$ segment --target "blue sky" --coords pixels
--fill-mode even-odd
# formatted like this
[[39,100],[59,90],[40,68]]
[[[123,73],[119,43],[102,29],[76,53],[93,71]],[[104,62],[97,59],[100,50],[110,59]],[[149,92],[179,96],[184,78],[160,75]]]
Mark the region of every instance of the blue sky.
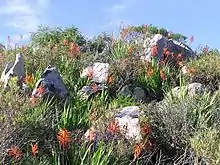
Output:
[[116,32],[118,31],[122,21],[126,25],[134,25],[151,24],[162,27],[174,32],[181,33],[189,37],[192,35],[195,37],[195,43],[192,45],[195,50],[200,44],[209,46],[213,48],[220,48],[220,44],[219,40],[220,36],[220,23],[218,19],[220,12],[219,8],[220,4],[219,0],[206,1],[192,0],[179,1],[173,0],[112,0],[108,1],[98,0],[36,0],[0,0],[0,42],[5,43],[7,39],[7,35],[11,37],[11,42],[18,42],[21,34],[23,35],[24,40],[28,40],[29,32],[36,31],[38,25],[65,26],[75,25],[85,36],[91,37],[105,31],[110,32]]

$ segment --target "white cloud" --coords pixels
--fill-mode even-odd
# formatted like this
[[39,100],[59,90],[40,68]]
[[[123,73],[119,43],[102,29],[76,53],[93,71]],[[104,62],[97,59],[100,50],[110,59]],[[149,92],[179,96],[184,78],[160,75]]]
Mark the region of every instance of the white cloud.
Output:
[[5,25],[10,27],[18,29],[26,32],[30,32],[35,31],[40,24],[45,20],[41,19],[46,15],[44,15],[45,10],[50,6],[51,0],[4,0],[5,3],[2,5],[0,5],[0,15],[5,16],[7,16],[9,21],[4,23],[6,24]]
[[107,16],[106,16],[108,21],[103,25],[100,27],[103,29],[107,29],[120,28],[122,24],[121,22],[122,22],[127,24],[131,22],[126,17],[126,13],[131,11],[130,10],[130,9],[135,6],[135,5],[141,1],[142,0],[122,0],[117,3],[105,9],[104,10]]

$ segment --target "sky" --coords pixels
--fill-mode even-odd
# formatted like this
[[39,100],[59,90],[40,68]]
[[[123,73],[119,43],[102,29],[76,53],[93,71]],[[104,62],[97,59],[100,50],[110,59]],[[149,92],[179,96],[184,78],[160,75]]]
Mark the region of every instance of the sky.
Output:
[[8,40],[8,36],[10,36],[10,42],[13,43],[21,42],[21,35],[23,35],[22,43],[30,40],[30,32],[35,32],[39,25],[47,25],[53,27],[59,26],[66,27],[73,25],[79,29],[85,37],[91,37],[99,34],[103,32],[113,33],[117,35],[121,25],[135,25],[150,24],[164,28],[175,33],[180,33],[188,37],[194,36],[194,42],[191,46],[195,51],[200,45],[204,46],[207,45],[212,48],[220,49],[220,44],[219,40],[220,36],[220,22],[218,18],[220,14],[219,8],[220,4],[220,0],[205,1],[207,0],[186,0],[177,2],[176,0],[111,0],[107,1],[99,0],[37,0],[0,0],[0,43],[5,44]]

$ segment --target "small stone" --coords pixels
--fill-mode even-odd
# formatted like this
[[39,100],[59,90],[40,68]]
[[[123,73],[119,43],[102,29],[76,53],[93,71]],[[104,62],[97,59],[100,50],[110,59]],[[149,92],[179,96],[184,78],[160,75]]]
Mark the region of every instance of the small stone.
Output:
[[141,87],[135,87],[133,93],[133,98],[138,102],[144,101],[146,97],[146,93],[145,92]]

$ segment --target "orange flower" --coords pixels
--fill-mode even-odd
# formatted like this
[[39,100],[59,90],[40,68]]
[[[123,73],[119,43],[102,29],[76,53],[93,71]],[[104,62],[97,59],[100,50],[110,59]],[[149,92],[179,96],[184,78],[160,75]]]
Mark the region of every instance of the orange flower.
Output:
[[160,70],[160,76],[162,80],[167,80],[167,78],[165,72],[162,70]]
[[41,85],[39,86],[41,87],[37,88],[37,93],[41,94],[39,95],[44,95],[46,91],[46,88]]
[[203,49],[204,54],[205,53],[208,53],[209,49],[207,46]]
[[24,79],[25,83],[28,84],[32,84],[33,82],[33,76],[31,75],[27,75]]
[[40,100],[36,97],[32,95],[29,100],[31,103],[31,104],[36,105],[39,101]]
[[147,77],[151,77],[154,73],[154,70],[151,66],[147,72]]
[[108,82],[110,84],[112,84],[114,81],[114,77],[115,76],[111,75],[109,76],[108,77],[107,83]]
[[91,81],[92,80],[94,76],[94,70],[92,65],[90,68],[89,66],[88,77]]
[[190,45],[193,41],[194,43],[194,36],[191,36],[190,39]]
[[120,129],[118,121],[115,120],[111,123],[110,124],[108,127],[108,131],[113,135],[119,133],[120,133]]
[[192,69],[188,69],[187,72],[188,76],[193,77],[194,77],[194,76],[196,73],[196,69],[194,68],[190,68]]
[[92,87],[94,93],[96,93],[98,90],[98,86],[95,82]]
[[71,43],[70,48],[71,53],[74,54],[79,54],[80,52],[80,47],[75,43]]
[[64,128],[62,129],[58,132],[57,137],[59,142],[63,148],[64,149],[68,149],[70,145],[70,144],[72,141],[71,135],[70,132],[69,132]]
[[129,29],[127,28],[126,28],[122,29],[122,31],[120,33],[122,38],[125,39],[127,36],[129,32]]
[[158,55],[158,46],[156,45],[155,44],[152,48],[152,56],[154,57]]
[[140,155],[144,147],[144,144],[142,143],[138,143],[135,145],[134,152],[134,160],[136,160]]
[[17,161],[18,161],[22,158],[23,154],[22,150],[17,146],[15,146],[13,147],[9,149],[8,148],[8,153],[10,157],[11,157]]
[[178,65],[181,67],[185,66],[184,65],[183,61],[178,61]]
[[67,39],[64,39],[63,42],[63,43],[66,47],[69,43]]
[[131,46],[129,49],[129,54],[130,56],[133,52],[133,48]]
[[141,125],[141,132],[143,136],[147,136],[147,135],[151,134],[152,130],[151,124],[150,126],[147,122],[142,122]]
[[39,151],[38,145],[36,144],[32,145],[34,144],[31,144],[31,148],[33,156],[36,158]]
[[177,56],[177,60],[180,61],[184,60],[183,59],[183,57],[181,53],[180,52]]
[[89,136],[90,142],[94,142],[96,138],[96,133],[94,129],[90,129],[89,134]]
[[164,48],[163,51],[163,55],[166,57],[171,55],[171,52],[167,49],[169,48]]

